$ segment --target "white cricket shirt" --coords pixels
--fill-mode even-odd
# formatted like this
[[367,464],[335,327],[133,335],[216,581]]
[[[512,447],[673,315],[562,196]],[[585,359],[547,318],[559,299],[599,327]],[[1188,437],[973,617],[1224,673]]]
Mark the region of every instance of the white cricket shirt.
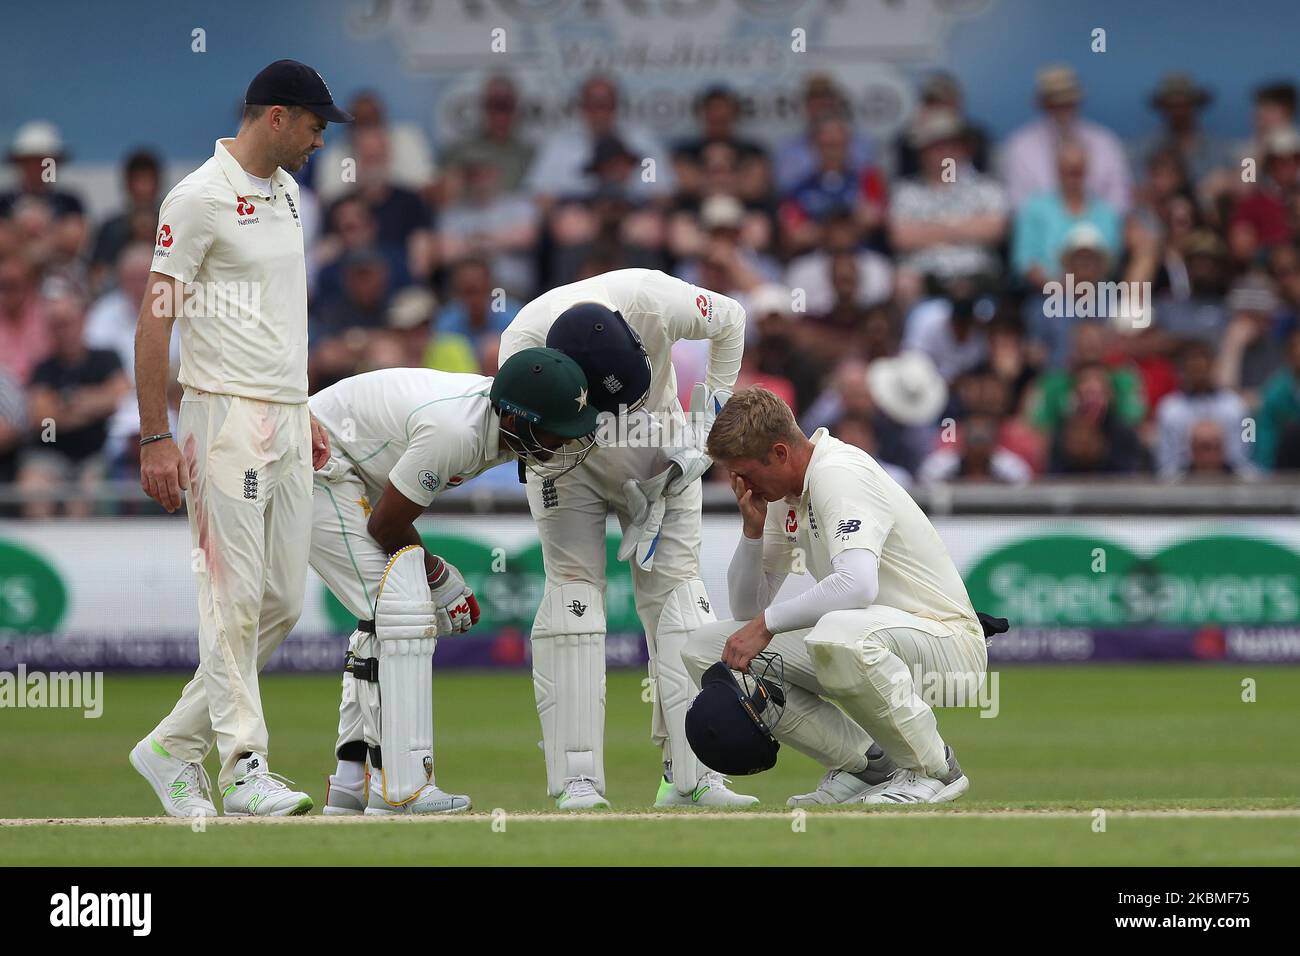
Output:
[[489,402],[492,379],[474,374],[451,373],[422,368],[389,368],[349,377],[315,394],[309,402],[312,412],[330,434],[332,453],[352,461],[375,501],[389,480],[398,491],[413,502],[427,506],[437,494],[515,456],[500,444],[498,419]]
[[[499,364],[524,348],[545,346],[547,333],[559,315],[574,304],[593,301],[619,312],[641,339],[651,362],[651,383],[645,406],[650,412],[673,409],[678,390],[671,358],[672,343],[682,339],[712,340],[705,383],[711,389],[734,389],[744,348],[745,311],[734,299],[682,281],[657,270],[625,268],[555,288],[524,305],[500,339]],[[632,404],[638,396],[631,396],[625,404]]]
[[180,383],[196,389],[280,403],[299,404],[307,402],[307,293],[303,231],[299,216],[299,185],[284,169],[276,168],[268,190],[255,185],[227,149],[228,139],[216,141],[214,156],[175,186],[161,205],[152,270],[187,283],[186,299],[175,307],[181,342]]
[[879,587],[875,603],[949,625],[960,626],[982,637],[982,630],[960,575],[936,530],[909,494],[866,452],[832,437],[823,427],[810,436],[814,448],[799,501],[784,500],[770,503],[764,530],[763,571],[781,573],[809,573],[819,582],[835,572],[831,560],[842,551],[864,548],[877,556],[879,563]]

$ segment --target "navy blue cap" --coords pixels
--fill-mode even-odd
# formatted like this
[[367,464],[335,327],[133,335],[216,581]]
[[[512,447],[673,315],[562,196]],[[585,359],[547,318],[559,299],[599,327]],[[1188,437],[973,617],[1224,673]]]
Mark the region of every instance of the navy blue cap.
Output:
[[319,73],[307,65],[293,59],[283,59],[271,63],[256,75],[248,86],[245,97],[245,106],[260,105],[295,106],[305,108],[328,122],[351,123],[354,117],[335,105],[328,87]]
[[589,384],[589,402],[600,412],[617,414],[620,406],[635,407],[648,393],[651,381],[650,360],[639,337],[618,312],[598,303],[588,302],[574,305],[560,314],[547,332],[546,346],[565,353],[581,367]]

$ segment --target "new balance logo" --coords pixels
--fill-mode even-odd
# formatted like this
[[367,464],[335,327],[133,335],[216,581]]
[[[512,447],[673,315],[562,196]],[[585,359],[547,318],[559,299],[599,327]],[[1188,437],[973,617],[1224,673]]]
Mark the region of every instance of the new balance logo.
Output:
[[568,605],[569,610],[577,616],[580,617],[584,614],[588,606],[581,603],[579,600],[575,599]]
[[860,530],[861,526],[861,521],[857,519],[840,520],[835,533],[837,536],[843,538]]
[[244,478],[243,495],[245,499],[253,500],[257,498],[258,488],[258,475],[256,469],[247,469],[244,474]]
[[696,602],[704,612],[709,613],[711,610],[710,602],[704,597],[700,597]]

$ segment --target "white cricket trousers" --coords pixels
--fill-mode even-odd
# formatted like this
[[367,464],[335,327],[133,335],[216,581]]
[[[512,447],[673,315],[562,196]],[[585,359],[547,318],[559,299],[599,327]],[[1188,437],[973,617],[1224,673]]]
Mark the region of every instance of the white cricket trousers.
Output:
[[[864,755],[874,740],[901,767],[942,778],[948,768],[933,706],[974,706],[987,669],[987,644],[973,629],[939,623],[890,607],[875,605],[869,608],[827,612],[814,627],[776,634],[766,650],[782,655],[788,704],[774,732],[779,739],[830,769],[862,768]],[[720,660],[727,638],[747,622],[721,621],[695,631],[682,654],[697,687],[704,670]]]
[[[527,496],[541,542],[547,589],[568,582],[586,582],[603,592],[606,585],[606,516],[612,507],[624,533],[630,524],[623,488],[626,479],[650,479],[669,466],[662,448],[597,447],[582,464],[555,482],[555,498],[548,501],[539,478],[530,471],[527,475]],[[699,579],[702,490],[698,480],[680,494],[668,500],[651,571],[645,571],[632,562],[630,566],[636,609],[647,640],[649,676],[657,683],[651,711],[651,737],[667,761],[671,759],[670,727],[661,704],[666,695],[658,686],[662,676],[657,665],[657,635],[664,605],[679,584]],[[696,781],[681,781],[689,793]],[[684,736],[675,745],[687,748]],[[662,414],[683,414],[678,410]]]
[[260,695],[258,672],[298,620],[304,596],[312,511],[311,432],[309,406],[273,403],[187,389],[181,403],[178,442],[190,476],[186,496],[193,549],[190,556],[197,583],[199,619],[199,667],[170,714],[155,729],[152,736],[174,758],[201,762],[215,742],[221,761],[219,785],[223,790],[233,782],[234,763],[243,752],[268,753],[268,736]]

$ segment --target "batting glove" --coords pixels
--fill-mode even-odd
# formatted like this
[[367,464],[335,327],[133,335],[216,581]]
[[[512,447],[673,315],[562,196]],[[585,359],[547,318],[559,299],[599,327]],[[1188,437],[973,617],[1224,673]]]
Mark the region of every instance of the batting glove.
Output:
[[434,567],[428,577],[432,599],[434,603],[438,634],[466,633],[479,619],[481,614],[479,605],[473,592],[466,584],[458,569],[433,555]]

